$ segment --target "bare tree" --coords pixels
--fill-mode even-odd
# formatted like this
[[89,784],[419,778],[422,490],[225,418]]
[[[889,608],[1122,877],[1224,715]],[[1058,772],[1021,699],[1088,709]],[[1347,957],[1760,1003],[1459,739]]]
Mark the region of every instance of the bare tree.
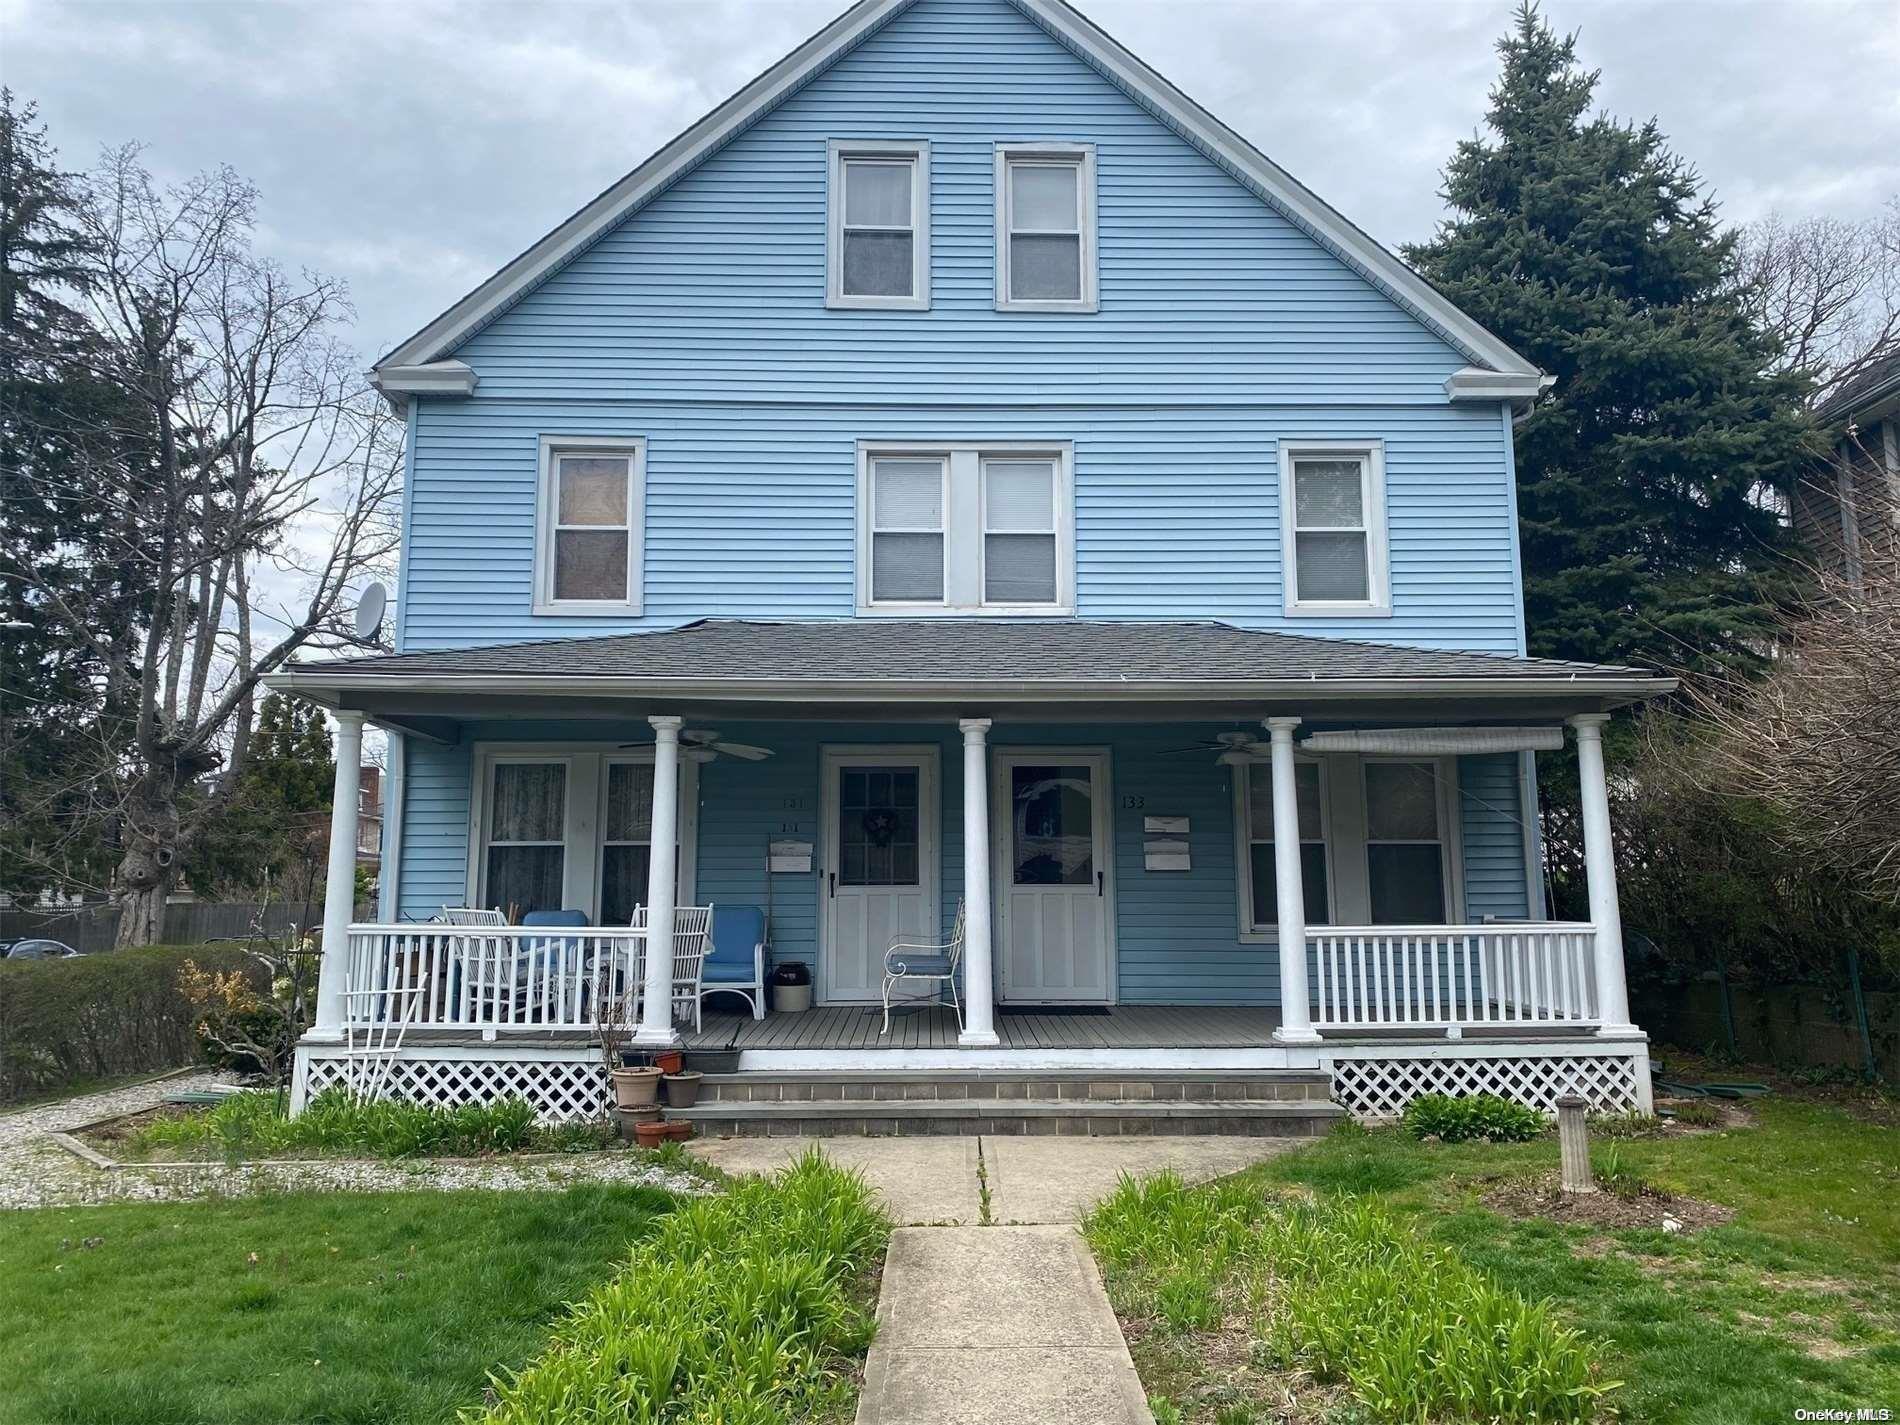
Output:
[[231,794],[245,760],[259,679],[306,646],[352,643],[342,605],[352,583],[393,556],[400,434],[333,333],[352,314],[342,283],[313,273],[290,274],[251,250],[255,192],[228,169],[161,189],[130,147],[108,153],[86,188],[82,220],[100,255],[95,280],[85,295],[88,319],[102,335],[99,375],[126,393],[136,426],[110,447],[120,453],[46,494],[69,508],[91,537],[60,558],[114,561],[142,613],[105,620],[75,595],[55,562],[23,575],[63,631],[95,655],[101,718],[95,765],[68,770],[91,784],[95,819],[115,826],[119,853],[112,888],[121,904],[120,943],[155,939],[182,859]]
[[1712,785],[1769,802],[1780,814],[1788,841],[1807,863],[1827,868],[1874,899],[1900,905],[1900,689],[1900,501],[1889,497],[1884,507],[1864,512],[1866,527],[1879,533],[1864,546],[1858,578],[1845,578],[1825,569],[1814,571],[1819,592],[1789,623],[1786,640],[1767,675],[1751,685],[1704,687],[1691,693],[1698,710],[1715,730],[1708,763]]
[[1743,228],[1738,249],[1738,277],[1754,322],[1780,338],[1785,367],[1809,373],[1815,383],[1814,399],[1817,404],[1852,383],[1900,347],[1900,195],[1895,195],[1873,216],[1859,221],[1821,216],[1790,222],[1776,212]]

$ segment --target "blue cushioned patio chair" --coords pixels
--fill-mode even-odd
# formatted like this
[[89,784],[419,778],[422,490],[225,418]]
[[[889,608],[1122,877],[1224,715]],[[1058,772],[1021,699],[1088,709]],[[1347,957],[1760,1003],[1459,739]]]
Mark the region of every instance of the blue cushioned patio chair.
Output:
[[[947,941],[926,941],[915,935],[902,932],[894,939],[885,955],[882,994],[884,1017],[880,1035],[888,1033],[892,1003],[891,992],[896,983],[909,979],[935,980],[948,986],[952,1005],[960,1032],[962,1023],[957,981],[965,933],[965,906],[960,898],[952,934]],[[941,991],[934,988],[928,995],[913,997],[924,1002],[937,1002]]]
[[755,1021],[765,1017],[764,966],[768,941],[765,914],[757,905],[720,905],[713,910],[705,957],[701,965],[699,996],[702,1001],[709,994],[723,992],[744,995],[750,1003]]

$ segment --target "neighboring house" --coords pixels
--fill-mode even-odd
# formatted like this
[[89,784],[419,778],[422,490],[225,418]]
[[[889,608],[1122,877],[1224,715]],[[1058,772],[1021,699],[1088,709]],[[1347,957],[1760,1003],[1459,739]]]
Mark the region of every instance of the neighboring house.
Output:
[[[598,1097],[588,975],[626,947],[635,906],[668,925],[678,903],[767,907],[773,961],[809,964],[819,1007],[801,1021],[718,1018],[691,1042],[739,1044],[742,1069],[1324,1070],[1353,1111],[1389,1111],[1423,1088],[1496,1089],[1544,1105],[1568,1090],[1615,1108],[1649,1103],[1646,1041],[1628,1018],[1598,729],[1609,711],[1672,686],[1646,671],[1526,658],[1514,502],[1512,424],[1548,384],[1539,371],[1075,11],[1053,0],[864,0],[383,359],[375,379],[408,420],[409,464],[394,655],[290,668],[267,681],[336,712],[342,768],[366,717],[391,734],[381,929],[327,920],[320,1020],[298,1055],[298,1095],[343,1075],[342,1024],[415,1004],[393,1083],[435,1098],[524,1091],[551,1114],[592,1112]],[[1570,726],[1581,758],[1593,923],[1545,922],[1531,750],[1560,747]],[[947,937],[965,903],[961,1026],[932,1010],[878,1034],[882,956],[894,933]],[[414,924],[461,905],[583,912],[596,933],[510,940],[509,992],[483,997],[477,936]],[[666,963],[651,969],[642,1043],[669,1043]]]
[[1900,552],[1900,350],[1892,356],[1828,398],[1816,414],[1821,424],[1838,432],[1833,459],[1797,486],[1793,508],[1795,529],[1822,569],[1858,586],[1871,559],[1893,561]]
[[357,800],[358,809],[355,842],[358,862],[380,869],[383,849],[382,840],[383,807],[382,802],[382,769],[378,766],[366,764],[360,767]]

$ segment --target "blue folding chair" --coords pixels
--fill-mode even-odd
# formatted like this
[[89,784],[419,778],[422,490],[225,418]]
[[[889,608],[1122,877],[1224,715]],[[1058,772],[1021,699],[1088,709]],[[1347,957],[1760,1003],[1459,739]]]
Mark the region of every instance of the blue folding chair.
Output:
[[708,941],[708,951],[702,964],[699,997],[722,992],[743,995],[750,1001],[755,1021],[764,1019],[764,966],[767,943],[767,927],[764,912],[756,906],[722,904],[714,907]]

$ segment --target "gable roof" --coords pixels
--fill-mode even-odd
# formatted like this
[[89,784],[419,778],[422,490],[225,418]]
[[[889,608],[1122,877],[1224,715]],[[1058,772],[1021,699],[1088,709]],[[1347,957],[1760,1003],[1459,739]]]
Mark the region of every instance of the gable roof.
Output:
[[[385,391],[419,389],[408,381],[429,379],[425,369],[445,358],[511,306],[903,12],[925,0],[859,0],[855,5],[701,119],[381,359],[375,369]],[[1061,44],[1483,370],[1524,378],[1527,389],[1499,393],[1527,398],[1536,394],[1540,370],[1452,303],[1413,270],[1063,0],[1007,0]]]

